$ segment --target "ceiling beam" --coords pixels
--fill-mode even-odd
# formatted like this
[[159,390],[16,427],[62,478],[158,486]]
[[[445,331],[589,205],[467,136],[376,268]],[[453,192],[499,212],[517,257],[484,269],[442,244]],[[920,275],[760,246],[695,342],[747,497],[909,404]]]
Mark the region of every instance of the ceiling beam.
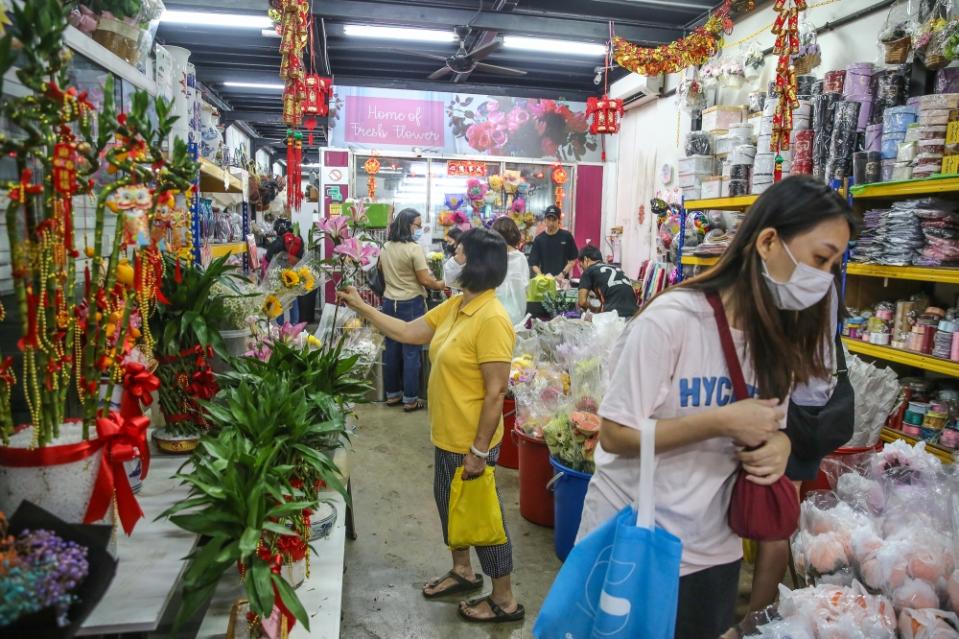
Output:
[[[531,15],[519,12],[509,13],[477,12],[473,9],[424,6],[404,3],[374,2],[359,0],[326,0],[315,4],[314,14],[328,20],[379,24],[414,25],[421,27],[447,29],[454,25],[470,24],[473,28],[509,33],[565,39],[605,42],[609,34],[608,20],[601,16],[569,16]],[[637,43],[660,44],[672,41],[682,36],[684,31],[676,27],[647,25],[626,20],[616,20],[616,31],[618,35]],[[265,8],[263,0],[231,0],[230,11],[262,14]],[[168,8],[210,11],[210,0],[175,0],[169,3]]]
[[238,120],[255,123],[282,123],[283,115],[282,111],[262,111],[242,110],[226,111],[221,114],[221,120],[227,122],[238,121]]

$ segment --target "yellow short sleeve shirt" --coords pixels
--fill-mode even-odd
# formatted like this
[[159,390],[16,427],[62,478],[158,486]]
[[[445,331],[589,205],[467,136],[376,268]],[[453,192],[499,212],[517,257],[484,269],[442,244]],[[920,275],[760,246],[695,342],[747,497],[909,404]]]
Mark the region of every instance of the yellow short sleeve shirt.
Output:
[[[463,295],[455,296],[426,314],[425,320],[435,331],[430,347],[431,370],[429,380],[429,404],[432,442],[438,449],[466,454],[475,439],[485,395],[485,387],[480,364],[496,362],[511,362],[513,355],[515,335],[506,310],[496,297],[494,289],[483,293],[463,306]],[[490,443],[491,447],[498,445],[503,437],[502,420]]]

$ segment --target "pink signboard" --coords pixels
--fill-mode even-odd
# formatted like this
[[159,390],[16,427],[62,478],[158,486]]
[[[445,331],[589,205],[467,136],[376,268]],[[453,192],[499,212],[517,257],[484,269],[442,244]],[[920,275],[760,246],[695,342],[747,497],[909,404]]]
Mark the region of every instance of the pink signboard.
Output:
[[444,103],[441,101],[355,96],[345,96],[345,142],[376,146],[383,145],[443,147],[445,140]]

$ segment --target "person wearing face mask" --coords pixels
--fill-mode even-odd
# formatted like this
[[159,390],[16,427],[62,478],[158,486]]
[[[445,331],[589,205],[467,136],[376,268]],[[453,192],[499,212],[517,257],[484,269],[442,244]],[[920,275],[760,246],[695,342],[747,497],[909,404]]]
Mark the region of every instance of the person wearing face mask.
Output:
[[[413,209],[404,209],[397,214],[388,229],[388,239],[382,250],[380,258],[385,285],[383,309],[386,314],[404,321],[413,321],[426,313],[425,289],[445,290],[445,282],[437,280],[431,275],[423,249],[418,243],[423,234],[421,213]],[[398,406],[402,404],[407,413],[425,408],[420,389],[421,349],[418,345],[404,344],[387,337],[384,354],[384,383],[388,406]]]
[[[795,386],[828,377],[833,345],[831,330],[833,270],[840,263],[855,226],[855,216],[845,201],[821,182],[805,176],[794,176],[775,184],[755,202],[721,261],[707,272],[659,295],[628,324],[610,358],[610,384],[600,406],[600,442],[595,454],[596,469],[587,491],[579,533],[580,540],[636,500],[639,481],[640,428],[655,424],[655,522],[683,541],[675,638],[690,639],[719,636],[733,625],[743,544],[727,524],[733,481],[741,467],[755,484],[770,485],[783,476],[791,450],[790,438],[784,433],[787,401]],[[735,402],[717,319],[725,317],[752,398]]]
[[[507,277],[507,244],[499,234],[484,228],[474,228],[464,233],[457,247],[457,254],[464,267],[459,278],[463,291],[414,321],[400,321],[379,312],[364,302],[352,287],[337,296],[390,338],[404,343],[429,344],[431,361],[430,386],[430,413],[431,440],[434,446],[434,493],[445,543],[448,547],[447,530],[451,484],[454,473],[460,468],[465,481],[482,475],[487,466],[496,466],[503,434],[502,404],[507,390],[515,337],[511,322],[495,291]],[[510,584],[514,561],[508,529],[505,544],[475,547],[483,572],[492,579],[492,592],[487,596],[460,602],[459,613],[465,620],[478,623],[517,622],[524,618],[524,607],[516,601]],[[430,600],[483,589],[484,579],[472,569],[470,548],[451,548],[452,569],[427,583],[422,590],[423,596]]]

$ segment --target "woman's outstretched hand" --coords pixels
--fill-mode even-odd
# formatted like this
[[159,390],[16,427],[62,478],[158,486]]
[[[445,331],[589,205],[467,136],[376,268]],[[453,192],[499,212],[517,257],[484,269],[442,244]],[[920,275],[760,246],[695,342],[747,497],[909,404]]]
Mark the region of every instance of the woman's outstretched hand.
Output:
[[337,291],[337,301],[345,304],[352,309],[357,310],[365,303],[354,286],[348,286],[341,290]]

